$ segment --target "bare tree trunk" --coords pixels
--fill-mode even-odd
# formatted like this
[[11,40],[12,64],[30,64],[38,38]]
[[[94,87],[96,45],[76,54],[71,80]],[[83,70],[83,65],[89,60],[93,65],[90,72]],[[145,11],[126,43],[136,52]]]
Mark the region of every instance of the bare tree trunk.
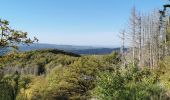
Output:
[[125,67],[125,58],[124,54],[125,44],[125,30],[123,30],[120,32],[121,36],[122,37],[120,37],[122,41],[122,44],[120,52],[121,52],[121,56],[122,66]]
[[141,32],[141,17],[139,17],[138,22],[138,26],[139,30],[138,34],[139,44],[139,49],[138,54],[139,58],[138,56],[139,64],[140,68],[142,65],[141,64],[142,60],[141,62],[142,59],[141,58],[142,52],[141,54],[142,48],[142,39],[141,35],[142,37]]
[[134,7],[132,10],[131,16],[131,20],[129,21],[131,21],[132,31],[132,49],[133,61],[132,59],[133,63],[133,66],[135,66],[136,55],[135,51],[136,52],[135,48],[136,50],[136,27],[137,29],[136,24],[137,16],[136,12],[136,8]]

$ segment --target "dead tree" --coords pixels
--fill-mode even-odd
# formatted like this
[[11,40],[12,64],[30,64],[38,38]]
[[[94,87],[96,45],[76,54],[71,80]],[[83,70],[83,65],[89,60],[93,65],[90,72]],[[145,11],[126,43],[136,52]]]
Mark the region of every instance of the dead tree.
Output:
[[121,59],[123,67],[125,67],[125,56],[124,52],[125,48],[125,30],[122,30],[120,33],[121,37],[120,35],[121,42],[122,40],[122,45],[120,49],[121,57]]

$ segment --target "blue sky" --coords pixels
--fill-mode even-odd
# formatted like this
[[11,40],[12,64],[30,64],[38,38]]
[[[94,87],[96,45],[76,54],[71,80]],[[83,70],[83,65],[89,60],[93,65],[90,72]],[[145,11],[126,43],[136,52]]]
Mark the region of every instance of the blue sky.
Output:
[[164,4],[167,0],[0,0],[0,18],[9,20],[12,28],[13,28],[29,32],[29,36],[31,37],[35,36],[39,38],[40,43],[63,44],[76,45],[81,45],[104,46],[120,46],[120,40],[118,36],[120,30],[127,26],[129,15],[130,17],[130,11],[133,6],[136,6],[137,9],[141,11],[146,12],[153,10],[155,8],[162,8],[162,4]]

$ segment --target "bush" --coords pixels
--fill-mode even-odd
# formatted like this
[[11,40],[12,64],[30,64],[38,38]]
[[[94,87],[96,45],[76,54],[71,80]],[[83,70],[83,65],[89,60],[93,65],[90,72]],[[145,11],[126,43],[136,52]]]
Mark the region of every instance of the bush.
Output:
[[165,93],[166,91],[161,86],[158,82],[156,77],[155,77],[154,73],[152,73],[148,70],[140,70],[134,67],[121,71],[123,70],[118,69],[118,71],[112,72],[101,72],[98,77],[97,84],[96,88],[93,91],[93,96],[103,100],[160,100],[160,98],[162,98],[161,100],[165,100],[168,98]]

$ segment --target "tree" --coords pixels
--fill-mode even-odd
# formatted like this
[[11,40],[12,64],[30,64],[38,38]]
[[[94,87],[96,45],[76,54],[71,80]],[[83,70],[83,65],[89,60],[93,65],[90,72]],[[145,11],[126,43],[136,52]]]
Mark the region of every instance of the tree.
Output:
[[139,17],[137,13],[137,11],[135,7],[133,7],[131,11],[129,22],[129,26],[127,30],[128,30],[127,34],[128,33],[126,37],[129,41],[129,48],[130,46],[129,51],[130,51],[126,57],[125,56],[125,60],[128,62],[126,63],[132,63],[133,65],[134,66],[135,66],[138,59],[139,58],[138,55],[139,41],[138,43],[139,37],[139,32],[140,34],[139,30],[140,26],[139,25]]
[[137,65],[140,67],[148,66],[149,67],[153,69],[154,69],[154,67],[158,65],[160,60],[161,60],[166,56],[168,55],[168,35],[167,37],[168,26],[167,28],[168,22],[167,17],[162,19],[158,10],[155,10],[146,14],[138,15],[135,8],[133,8],[131,14],[129,26],[130,26],[129,36],[130,40],[130,46],[131,48],[129,49],[128,56],[126,56],[126,59],[130,59],[130,62],[134,64],[132,65]]
[[133,66],[135,64],[136,52],[135,48],[136,48],[137,45],[136,42],[137,28],[137,20],[138,18],[136,9],[135,7],[132,9],[130,21],[132,22],[130,22],[131,28],[132,42],[132,48],[133,62]]
[[121,57],[122,65],[125,66],[125,59],[124,55],[125,45],[125,30],[122,30],[120,33],[121,37],[120,35],[121,42],[122,40],[122,45],[120,49]]
[[21,31],[13,29],[9,27],[9,21],[5,20],[1,20],[0,18],[0,49],[9,48],[18,49],[18,45],[21,44],[27,44],[27,45],[31,44],[35,42],[38,42],[38,40],[35,36],[34,39],[31,39],[27,37],[28,33],[26,32]]

